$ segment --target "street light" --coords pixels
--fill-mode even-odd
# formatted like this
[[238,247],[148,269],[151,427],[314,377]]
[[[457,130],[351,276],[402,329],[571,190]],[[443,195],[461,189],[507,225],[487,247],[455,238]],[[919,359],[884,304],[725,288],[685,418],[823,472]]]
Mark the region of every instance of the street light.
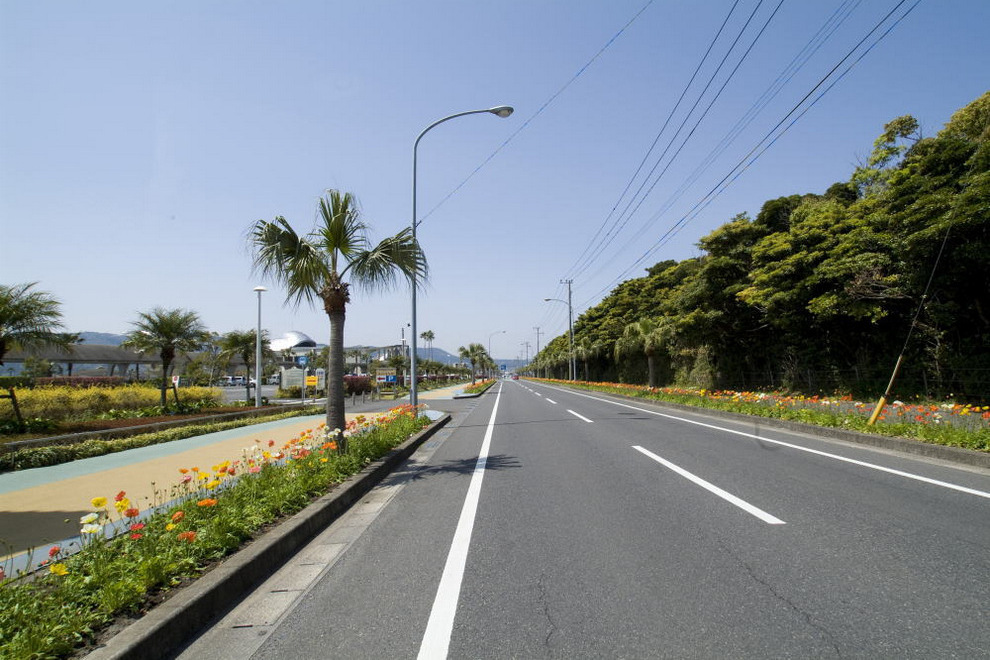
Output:
[[566,301],[554,298],[546,298],[543,300],[547,302],[552,301],[560,302],[568,306],[569,330],[569,379],[574,382],[575,378],[576,366],[574,361],[573,338],[573,317],[571,303],[569,294],[569,299]]
[[491,345],[491,340],[494,335],[499,334],[503,334],[507,332],[506,330],[496,331],[490,334],[488,342],[488,356],[494,364],[494,358],[492,354]]
[[[418,224],[416,208],[417,174],[417,151],[419,142],[426,133],[438,125],[449,120],[459,117],[472,114],[488,113],[493,114],[501,118],[505,118],[511,115],[514,109],[509,106],[497,106],[492,108],[468,111],[453,114],[436,121],[425,128],[419,135],[414,143],[413,156],[412,185],[412,238],[415,245],[416,241],[416,231]],[[412,304],[410,374],[412,380],[410,390],[410,403],[414,408],[418,403],[418,388],[416,364],[417,320],[417,308],[416,304],[417,286],[416,275],[414,271],[411,280],[412,289],[411,300]]]
[[261,404],[262,363],[262,340],[261,317],[261,293],[267,290],[265,286],[258,286],[253,289],[258,295],[258,318],[256,340],[256,361],[255,406],[260,408]]

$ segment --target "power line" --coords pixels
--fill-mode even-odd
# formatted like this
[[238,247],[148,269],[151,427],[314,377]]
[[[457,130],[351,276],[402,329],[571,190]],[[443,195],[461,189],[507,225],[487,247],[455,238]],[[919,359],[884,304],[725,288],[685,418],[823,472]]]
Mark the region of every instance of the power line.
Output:
[[[703,196],[701,200],[670,228],[640,257],[609,284],[597,293],[593,299],[602,295],[625,277],[634,269],[652,255],[705,208],[747,169],[802,117],[858,63],[919,5],[922,0],[917,0],[898,18],[833,81],[810,103],[801,110],[801,106],[896,12],[908,0],[900,0],[800,101],[717,183]],[[794,113],[798,114],[785,127],[784,124]]]
[[648,0],[640,10],[599,49],[597,53],[574,74],[571,79],[545,101],[536,112],[528,118],[500,145],[486,158],[463,180],[423,216],[421,221],[426,219],[453,196],[500,152],[520,133],[524,130],[552,103],[586,71],[652,4],[655,0]]

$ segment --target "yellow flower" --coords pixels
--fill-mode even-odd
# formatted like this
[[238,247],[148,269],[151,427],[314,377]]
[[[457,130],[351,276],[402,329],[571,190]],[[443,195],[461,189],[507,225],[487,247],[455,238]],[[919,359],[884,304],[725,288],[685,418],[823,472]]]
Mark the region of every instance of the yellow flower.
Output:
[[68,570],[65,564],[61,563],[54,563],[49,568],[50,572],[56,575],[63,576],[67,574]]
[[91,500],[92,507],[97,508],[102,508],[106,506],[107,502],[107,497],[96,497]]
[[175,530],[176,525],[172,523],[168,523],[165,528],[166,528],[166,531],[172,531],[174,528]]
[[209,482],[204,486],[208,489],[213,489],[220,485],[221,482],[218,480],[214,480]]
[[115,502],[114,506],[118,512],[122,512],[130,507],[130,503],[129,499],[125,497]]

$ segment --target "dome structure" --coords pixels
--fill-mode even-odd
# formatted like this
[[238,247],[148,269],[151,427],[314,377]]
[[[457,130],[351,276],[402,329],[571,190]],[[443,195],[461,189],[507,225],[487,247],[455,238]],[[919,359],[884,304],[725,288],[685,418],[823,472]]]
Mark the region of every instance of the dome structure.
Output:
[[278,352],[288,350],[303,348],[316,348],[316,342],[306,334],[298,331],[289,331],[283,335],[281,339],[273,339],[270,343],[271,350]]

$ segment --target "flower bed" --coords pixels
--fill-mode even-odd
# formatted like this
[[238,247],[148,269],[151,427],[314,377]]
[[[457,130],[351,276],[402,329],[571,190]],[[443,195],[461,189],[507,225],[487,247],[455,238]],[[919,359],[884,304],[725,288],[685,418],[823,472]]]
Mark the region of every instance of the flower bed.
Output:
[[606,392],[647,399],[802,422],[821,426],[842,428],[861,432],[903,437],[930,443],[990,452],[990,407],[953,403],[907,403],[896,401],[884,406],[876,424],[871,426],[867,422],[876,404],[856,401],[846,396],[825,397],[775,392],[745,392],[667,387],[653,389],[640,385],[560,381],[546,381],[588,390]]
[[266,525],[295,512],[429,424],[425,417],[417,417],[411,407],[403,406],[372,422],[359,418],[347,430],[349,451],[341,455],[332,439],[336,434],[320,427],[306,431],[283,445],[258,441],[238,459],[225,461],[208,469],[192,466],[182,469],[168,496],[175,502],[143,517],[123,492],[96,495],[92,501],[93,511],[80,519],[82,541],[79,548],[48,547],[42,573],[9,579],[0,574],[0,654],[4,657],[62,657],[92,639],[96,631],[121,613],[138,612],[153,594],[199,574],[208,565],[234,551]]

